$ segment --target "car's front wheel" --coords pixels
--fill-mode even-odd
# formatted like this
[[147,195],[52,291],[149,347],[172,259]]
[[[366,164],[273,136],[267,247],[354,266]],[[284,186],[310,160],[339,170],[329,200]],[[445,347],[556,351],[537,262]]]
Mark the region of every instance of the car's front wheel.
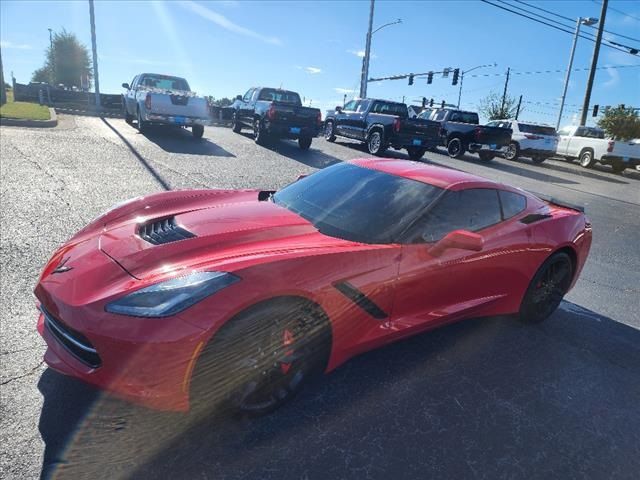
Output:
[[594,166],[596,162],[596,161],[593,157],[593,152],[590,150],[586,150],[581,153],[579,160],[580,165],[584,168],[590,168]]
[[237,112],[234,112],[232,119],[232,131],[235,133],[240,133],[242,129],[242,126],[237,117]]
[[520,150],[519,145],[515,142],[511,142],[508,146],[506,151],[504,155],[507,160],[513,161],[517,160],[520,154]]
[[140,109],[138,109],[137,112],[137,127],[140,133],[145,133],[147,129],[147,124],[148,123],[143,120],[142,115]]
[[126,123],[130,125],[132,124],[134,119],[133,115],[129,114],[126,106],[126,102],[123,98],[122,109],[124,118]]
[[231,320],[218,332],[199,358],[192,382],[191,395],[191,404],[195,411],[211,411],[216,408],[252,416],[267,414],[290,400],[298,393],[305,381],[325,368],[330,350],[330,332],[326,318],[302,302],[283,299],[264,302],[253,307]]
[[255,143],[259,145],[264,145],[266,142],[266,133],[264,130],[261,119],[255,119],[253,126],[253,134]]
[[464,157],[465,149],[461,139],[457,137],[453,137],[455,138],[450,139],[447,145],[447,151],[448,155],[452,158],[460,158]]
[[382,134],[379,130],[375,130],[369,134],[367,138],[367,148],[369,153],[376,156],[381,155],[385,152],[386,148],[383,143],[383,139]]
[[336,137],[334,129],[334,122],[332,121],[327,121],[325,124],[324,137],[327,141],[332,142],[336,141]]
[[559,252],[554,254],[545,261],[535,274],[526,292],[522,302],[519,314],[521,321],[528,323],[539,323],[546,319],[557,309],[568,290],[573,277],[573,263],[568,254],[563,252]]

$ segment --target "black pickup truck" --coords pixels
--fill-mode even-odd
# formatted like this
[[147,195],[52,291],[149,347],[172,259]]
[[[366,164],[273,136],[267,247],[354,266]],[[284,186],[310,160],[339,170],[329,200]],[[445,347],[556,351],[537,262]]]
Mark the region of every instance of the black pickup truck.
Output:
[[238,133],[244,128],[252,128],[255,143],[262,145],[270,138],[280,138],[297,139],[301,149],[306,150],[310,148],[313,137],[319,135],[322,123],[320,110],[315,108],[303,107],[300,97],[296,92],[273,88],[256,87],[248,90],[244,96],[237,96],[232,106],[234,110],[232,120],[232,127],[234,132]]
[[511,141],[512,129],[489,126],[480,126],[478,114],[474,112],[470,112],[449,108],[444,109],[428,110],[421,113],[418,118],[428,119],[439,124],[439,144],[446,147],[448,155],[453,158],[461,158],[466,151],[478,154],[482,160],[490,161],[498,154],[503,154]]
[[369,153],[376,155],[382,155],[387,148],[391,147],[397,150],[406,149],[410,158],[418,161],[424,154],[427,149],[435,148],[439,140],[439,123],[428,120],[408,117],[407,104],[375,99],[356,99],[347,103],[342,108],[336,107],[335,111],[327,112],[325,120],[325,139],[332,142],[339,136],[361,141],[366,143]]

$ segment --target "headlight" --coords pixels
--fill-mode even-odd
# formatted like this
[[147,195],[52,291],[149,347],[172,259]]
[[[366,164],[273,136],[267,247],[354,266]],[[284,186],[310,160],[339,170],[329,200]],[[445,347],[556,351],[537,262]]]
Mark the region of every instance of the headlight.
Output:
[[225,272],[200,272],[168,280],[136,291],[106,305],[105,310],[111,313],[140,317],[165,317],[174,315],[182,311],[218,291],[240,280],[237,276]]

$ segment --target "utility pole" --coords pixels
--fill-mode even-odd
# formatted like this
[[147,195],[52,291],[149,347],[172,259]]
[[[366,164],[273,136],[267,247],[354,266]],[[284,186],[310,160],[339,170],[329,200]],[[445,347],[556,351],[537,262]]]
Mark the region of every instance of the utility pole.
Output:
[[7,101],[5,86],[4,76],[3,71],[2,61],[1,48],[0,51],[0,106],[4,105]]
[[92,43],[92,48],[94,77],[95,97],[96,110],[99,112],[101,110],[101,106],[99,84],[98,66],[97,49],[95,27],[94,2],[93,0],[89,0],[90,14],[91,37]]
[[50,43],[51,59],[52,60],[51,64],[50,79],[49,79],[51,84],[55,84],[55,52],[53,46],[52,33],[52,29],[48,27]]
[[522,100],[523,95],[520,95],[518,103],[516,113],[515,118],[517,121],[519,116]]
[[599,24],[598,25],[598,30],[593,53],[592,61],[587,84],[581,115],[580,126],[584,126],[586,124],[586,120],[589,108],[590,99],[593,83],[595,76],[599,53],[604,27],[608,4],[608,0],[603,0]]
[[501,112],[503,115],[504,111],[506,98],[508,85],[510,74],[510,68],[509,66],[507,70],[505,84],[503,93],[501,109]]
[[362,68],[360,89],[359,96],[361,98],[366,98],[367,92],[367,85],[369,66],[371,41],[372,31],[374,12],[374,0],[370,0],[370,5],[369,22],[364,55]]

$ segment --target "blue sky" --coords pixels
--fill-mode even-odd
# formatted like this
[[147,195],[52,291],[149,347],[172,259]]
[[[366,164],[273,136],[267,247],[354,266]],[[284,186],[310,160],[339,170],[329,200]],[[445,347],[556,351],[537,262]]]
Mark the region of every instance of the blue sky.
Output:
[[[311,105],[324,109],[342,103],[343,95],[353,96],[358,87],[369,5],[369,1],[289,1],[283,2],[205,1],[95,1],[101,91],[108,93],[121,93],[120,84],[145,71],[185,76],[198,93],[220,97],[243,93],[252,85],[280,86],[299,91]],[[525,109],[521,119],[555,124],[564,73],[525,75],[516,72],[563,69],[567,64],[572,36],[514,15],[478,1],[376,1],[374,27],[401,18],[404,23],[385,28],[373,36],[370,73],[372,77],[457,67],[468,70],[476,65],[498,63],[496,68],[479,69],[472,73],[491,75],[465,78],[461,107],[476,110],[479,99],[493,91],[502,92],[506,67],[513,69],[508,92],[515,96],[523,95]],[[89,10],[87,1],[47,2],[3,0],[0,4],[0,37],[6,79],[12,71],[19,82],[28,83],[32,72],[41,65],[49,42],[48,29],[72,31],[90,48]],[[640,68],[601,69],[597,71],[591,104],[640,106]],[[406,80],[376,83],[369,86],[369,96],[418,103],[423,96],[456,103],[458,90],[449,79],[436,78],[431,86],[422,78],[409,87]],[[595,0],[531,2],[533,4],[569,17],[599,16],[600,6]],[[564,123],[569,124],[581,105],[588,72],[572,72]],[[629,37],[640,38],[640,20],[609,10],[604,28]],[[640,65],[640,57],[602,47],[599,65]],[[579,39],[573,68],[589,67],[594,43]],[[611,0],[610,6],[640,18],[640,2]],[[640,42],[609,36],[613,41],[640,47]]]

